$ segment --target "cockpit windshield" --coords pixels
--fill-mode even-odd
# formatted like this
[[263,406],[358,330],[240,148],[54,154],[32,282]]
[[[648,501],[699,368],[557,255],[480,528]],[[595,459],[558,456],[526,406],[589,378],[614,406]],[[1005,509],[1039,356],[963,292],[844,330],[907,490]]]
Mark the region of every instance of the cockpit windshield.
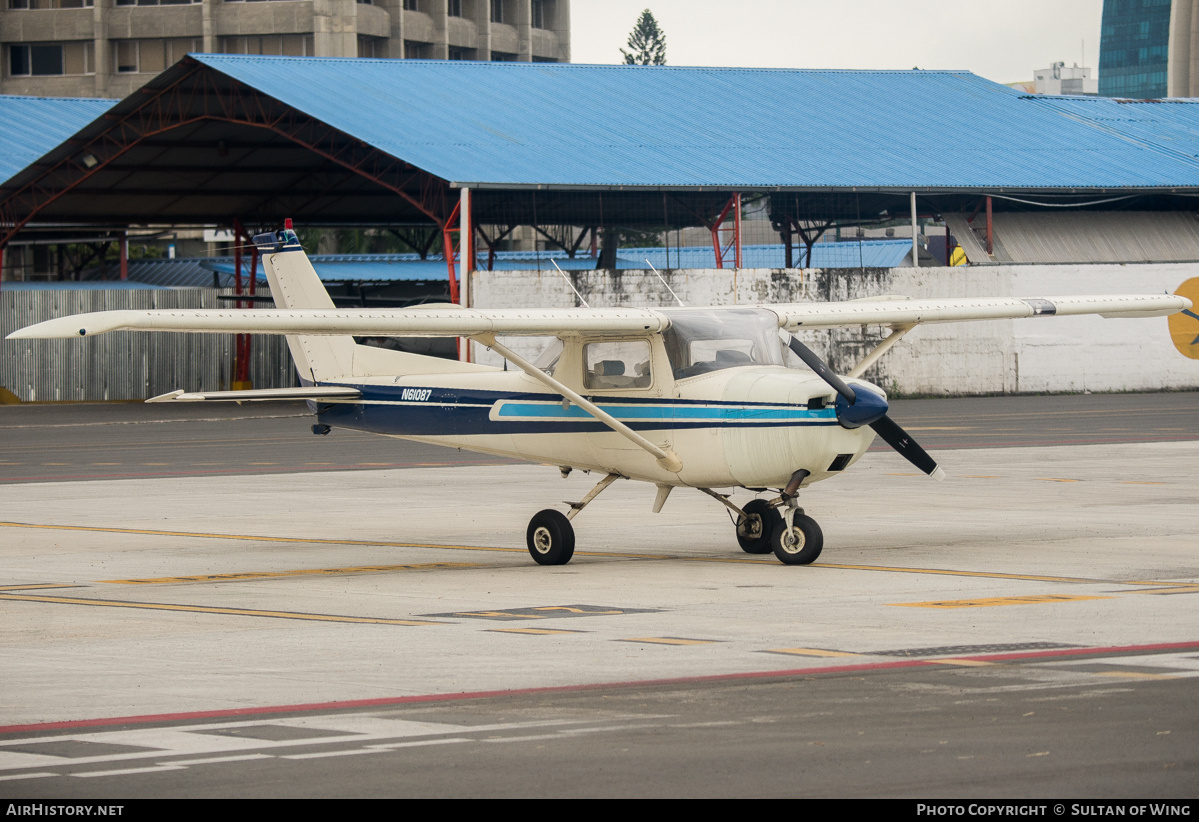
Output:
[[697,310],[671,310],[669,314],[671,325],[664,335],[665,346],[676,380],[727,368],[746,365],[783,365],[782,354],[778,331],[778,319],[772,312],[756,309],[739,309]]

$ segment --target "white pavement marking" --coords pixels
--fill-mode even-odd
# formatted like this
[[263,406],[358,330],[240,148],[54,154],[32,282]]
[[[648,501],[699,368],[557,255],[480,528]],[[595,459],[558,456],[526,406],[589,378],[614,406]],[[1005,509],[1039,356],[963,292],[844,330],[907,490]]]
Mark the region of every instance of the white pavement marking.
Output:
[[186,770],[186,767],[171,764],[152,767],[129,769],[82,772],[69,774],[73,777],[86,778],[107,777],[142,774],[182,770]]
[[[213,753],[230,750],[234,755],[193,758],[162,763],[172,769],[193,765],[276,757],[300,759],[378,752],[384,749],[442,744],[449,742],[480,740],[459,736],[464,733],[475,735],[533,728],[558,728],[555,734],[586,732],[572,727],[584,721],[560,719],[465,726],[451,724],[401,720],[368,714],[345,715],[331,714],[294,718],[264,718],[254,721],[201,724],[163,728],[126,729],[46,737],[27,737],[0,741],[0,748],[53,743],[58,749],[73,742],[83,746],[96,743],[140,747],[148,750],[104,755],[73,757],[0,750],[0,773],[25,768],[55,766],[60,768],[151,759],[161,760],[202,751]],[[214,733],[221,731],[251,731],[257,729],[268,735],[280,729],[311,730],[315,733],[307,738],[275,739]],[[88,776],[116,775],[154,771],[162,767],[86,772]],[[290,749],[312,746],[339,746],[339,750],[294,754],[286,753]],[[430,737],[417,741],[383,741],[418,736]],[[236,754],[248,748],[259,752],[252,754]],[[331,736],[320,732],[336,731],[343,735]],[[19,774],[0,778],[26,778]],[[445,734],[459,735],[448,739]]]

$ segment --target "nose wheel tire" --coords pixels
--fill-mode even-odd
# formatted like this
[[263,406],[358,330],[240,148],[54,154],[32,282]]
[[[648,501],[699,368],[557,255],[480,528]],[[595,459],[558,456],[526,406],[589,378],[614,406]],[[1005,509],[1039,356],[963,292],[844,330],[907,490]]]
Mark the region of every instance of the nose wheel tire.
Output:
[[805,515],[797,513],[794,518],[794,525],[788,528],[785,520],[781,520],[772,533],[771,546],[776,556],[781,562],[791,565],[805,565],[814,562],[821,553],[823,545],[823,534],[816,521]]
[[764,500],[754,499],[743,507],[746,516],[740,519],[736,527],[737,540],[743,551],[750,554],[768,554],[772,549],[772,535],[775,528],[782,524],[782,517],[777,510]]
[[575,537],[572,525],[565,515],[553,509],[545,509],[533,516],[528,526],[526,536],[528,550],[533,559],[540,565],[563,565],[569,562],[573,555],[575,544]]

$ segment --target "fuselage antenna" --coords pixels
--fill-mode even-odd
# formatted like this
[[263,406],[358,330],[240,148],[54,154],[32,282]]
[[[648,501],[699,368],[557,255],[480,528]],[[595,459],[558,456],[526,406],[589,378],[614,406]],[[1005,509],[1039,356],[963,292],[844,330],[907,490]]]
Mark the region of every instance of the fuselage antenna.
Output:
[[590,307],[586,300],[582,296],[575,287],[571,280],[552,258],[550,261],[563,277],[572,290],[576,295],[584,308],[588,308]]
[[677,295],[658,271],[646,257],[646,263],[654,272],[662,283],[676,300],[681,308],[686,306]]

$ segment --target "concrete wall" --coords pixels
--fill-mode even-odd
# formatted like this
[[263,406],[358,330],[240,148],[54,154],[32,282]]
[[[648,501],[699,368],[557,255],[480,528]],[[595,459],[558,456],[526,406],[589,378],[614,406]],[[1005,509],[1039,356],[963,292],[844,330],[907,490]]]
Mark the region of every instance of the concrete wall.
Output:
[[[1185,358],[1171,343],[1166,318],[1105,320],[1099,317],[1057,317],[919,326],[886,355],[866,376],[890,391],[908,394],[964,394],[1199,389],[1199,361]],[[678,270],[663,275],[687,306],[842,300],[885,294],[901,294],[916,298],[1011,296],[1020,297],[1117,293],[1172,293],[1196,272],[1190,264],[989,266],[943,268],[788,270]],[[572,307],[578,304],[563,276],[551,267],[549,271],[507,272],[475,272],[471,281],[474,307]],[[652,271],[603,272],[570,272],[573,284],[592,307],[669,307],[677,304]],[[832,368],[846,372],[886,334],[880,327],[805,332],[803,339],[825,357]],[[505,341],[521,354],[534,355],[547,341],[539,339],[510,339]],[[499,364],[500,358],[475,345],[476,361]]]

